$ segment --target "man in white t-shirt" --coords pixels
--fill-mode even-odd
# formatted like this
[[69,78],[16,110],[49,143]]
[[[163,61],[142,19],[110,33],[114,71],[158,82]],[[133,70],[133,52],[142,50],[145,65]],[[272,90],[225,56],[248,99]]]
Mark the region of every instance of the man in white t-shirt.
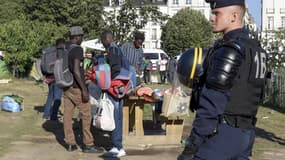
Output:
[[158,62],[158,66],[160,75],[161,83],[164,84],[166,79],[166,73],[167,59],[163,59],[159,61]]

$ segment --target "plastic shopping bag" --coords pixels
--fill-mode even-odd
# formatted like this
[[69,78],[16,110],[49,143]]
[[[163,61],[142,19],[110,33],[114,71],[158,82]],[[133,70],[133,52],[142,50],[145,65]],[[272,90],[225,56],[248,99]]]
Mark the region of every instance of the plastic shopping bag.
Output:
[[95,126],[97,128],[107,131],[113,131],[115,128],[114,111],[114,106],[112,102],[108,97],[107,93],[103,93],[101,97],[98,102],[98,104],[99,105],[95,106],[95,113],[93,116],[93,126]]

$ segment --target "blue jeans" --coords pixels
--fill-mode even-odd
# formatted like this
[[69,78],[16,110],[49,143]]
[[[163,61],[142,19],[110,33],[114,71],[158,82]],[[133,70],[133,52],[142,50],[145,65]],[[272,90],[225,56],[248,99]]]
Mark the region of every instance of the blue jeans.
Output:
[[136,72],[133,66],[130,66],[130,71],[132,74],[131,79],[133,84],[133,88],[136,88],[137,86],[136,80],[137,82],[136,77]]
[[48,90],[48,95],[44,109],[44,111],[43,118],[47,119],[50,118],[52,120],[58,120],[58,118],[57,116],[59,108],[61,104],[61,100],[62,92],[63,92],[61,88],[57,87],[55,81],[54,81],[48,84],[48,86],[49,92]]
[[108,95],[109,97],[112,102],[113,102],[114,106],[114,114],[115,124],[115,128],[112,132],[112,139],[113,147],[115,147],[120,150],[122,147],[123,149],[122,140],[122,129],[123,111],[123,99],[117,99],[112,96],[109,93]]

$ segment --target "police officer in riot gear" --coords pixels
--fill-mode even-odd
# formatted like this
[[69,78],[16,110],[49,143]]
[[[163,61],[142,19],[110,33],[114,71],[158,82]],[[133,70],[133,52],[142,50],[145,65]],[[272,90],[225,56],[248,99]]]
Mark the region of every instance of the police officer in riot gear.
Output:
[[[231,159],[236,160],[247,160],[251,153],[255,136],[255,130],[256,116],[261,93],[265,83],[266,63],[266,55],[260,47],[258,42],[249,38],[249,33],[243,27],[243,19],[245,11],[245,7],[244,0],[206,0],[210,5],[212,10],[212,14],[210,18],[213,32],[222,32],[224,36],[221,40],[217,41],[209,51],[203,65],[203,73],[199,75],[193,73],[199,83],[198,86],[200,92],[195,105],[197,106],[196,115],[191,133],[186,142],[183,152],[178,156],[178,160],[227,160]],[[190,61],[191,55],[195,58],[195,54],[189,54],[186,56],[182,56],[179,62],[177,71],[181,82],[187,85],[185,79],[191,78],[192,73],[184,73],[194,71],[195,64],[190,65],[190,69],[178,69]]]

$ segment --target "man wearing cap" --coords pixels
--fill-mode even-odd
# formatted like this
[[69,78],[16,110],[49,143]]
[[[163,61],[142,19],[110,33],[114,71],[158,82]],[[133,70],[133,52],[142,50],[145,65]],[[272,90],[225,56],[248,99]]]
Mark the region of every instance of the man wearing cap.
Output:
[[255,127],[257,110],[265,80],[266,66],[266,55],[259,46],[258,42],[249,38],[249,33],[243,27],[243,19],[245,12],[245,7],[244,0],[206,0],[210,5],[212,10],[212,14],[210,18],[213,33],[220,32],[224,34],[223,38],[215,43],[213,47],[209,50],[208,55],[203,65],[204,71],[199,84],[195,84],[199,86],[199,95],[194,108],[196,108],[196,116],[193,123],[193,127],[190,135],[186,141],[184,151],[178,156],[178,160],[248,160],[253,146],[255,135]]
[[85,153],[99,153],[103,152],[103,149],[98,147],[94,146],[94,140],[92,134],[90,130],[91,120],[91,109],[89,101],[89,94],[86,86],[84,80],[83,57],[83,50],[80,46],[84,34],[83,29],[79,26],[74,26],[69,29],[70,39],[70,44],[67,45],[68,53],[68,62],[69,68],[73,75],[74,81],[72,86],[64,89],[64,119],[63,117],[64,129],[65,141],[67,145],[67,151],[71,152],[77,149],[77,147],[75,138],[72,126],[72,120],[74,113],[75,106],[77,107],[82,116],[82,122],[83,144],[82,151]]

